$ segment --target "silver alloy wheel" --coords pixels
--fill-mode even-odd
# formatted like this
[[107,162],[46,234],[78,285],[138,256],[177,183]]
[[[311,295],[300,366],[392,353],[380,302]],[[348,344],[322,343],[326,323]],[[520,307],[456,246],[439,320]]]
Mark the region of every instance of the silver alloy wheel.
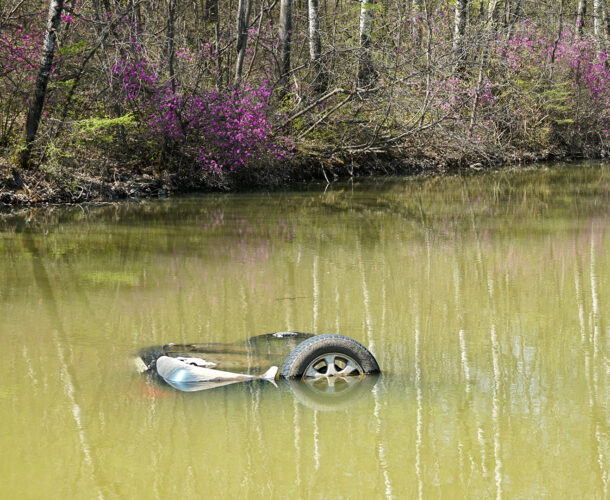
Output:
[[323,334],[311,337],[297,345],[283,363],[280,374],[285,379],[314,379],[330,381],[334,379],[366,374],[365,375],[380,373],[380,369],[373,355],[362,345],[353,339],[341,335]]
[[332,352],[323,354],[315,358],[307,367],[304,371],[304,378],[325,378],[330,379],[336,377],[340,377],[357,376],[365,373],[361,365],[351,357],[343,353],[336,353]]

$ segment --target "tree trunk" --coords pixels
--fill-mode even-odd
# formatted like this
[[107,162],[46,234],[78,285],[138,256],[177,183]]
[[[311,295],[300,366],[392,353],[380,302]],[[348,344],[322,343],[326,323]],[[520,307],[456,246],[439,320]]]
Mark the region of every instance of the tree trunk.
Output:
[[518,20],[521,8],[521,0],[518,0],[515,6],[510,8],[508,13],[507,26],[507,31],[506,35],[508,40],[512,38],[517,20]]
[[279,79],[282,85],[286,85],[286,80],[290,71],[291,40],[292,22],[292,0],[280,0],[280,7],[279,34],[280,43],[279,66]]
[[204,18],[211,22],[216,22],[218,19],[218,0],[206,0],[205,5]]
[[551,71],[549,79],[552,81],[557,48],[562,36],[563,30],[563,20],[564,6],[565,0],[560,0],[560,6],[558,24],[558,28],[557,35],[554,41],[553,48],[551,55]]
[[482,0],[480,0],[479,4],[478,21],[482,21],[485,17],[486,8],[485,6],[485,2]]
[[424,8],[423,4],[423,0],[414,0],[413,5],[415,13],[413,17],[413,36],[416,47],[421,47],[423,38],[422,29],[421,18]]
[[374,0],[361,0],[360,21],[359,54],[357,81],[358,88],[366,88],[371,86],[375,81],[377,76],[374,68],[370,52],[371,42],[372,16],[372,11],[371,6]]
[[576,32],[580,35],[582,35],[584,27],[586,12],[586,0],[579,0],[578,3],[577,11],[576,28]]
[[216,10],[216,19],[214,27],[215,33],[215,47],[216,69],[216,73],[217,85],[218,89],[222,88],[223,84],[222,58],[220,52],[220,18]]
[[461,61],[463,53],[463,39],[465,32],[467,18],[468,0],[457,0],[455,10],[453,43],[452,50],[453,48],[454,71],[458,71],[461,66],[462,61]]
[[310,61],[312,64],[312,69],[314,74],[312,87],[315,94],[321,93],[326,89],[327,83],[327,77],[322,67],[321,60],[321,41],[319,23],[319,0],[308,0],[308,7],[309,31],[309,43]]
[[57,31],[61,18],[61,14],[63,7],[63,0],[50,0],[45,37],[44,38],[40,65],[35,85],[34,95],[30,105],[26,122],[25,137],[25,146],[21,154],[21,164],[24,169],[28,167],[32,145],[36,135],[39,124],[46,93],[48,82],[53,60],[57,36]]
[[593,24],[594,34],[597,42],[601,41],[602,27],[602,0],[593,0]]
[[175,0],[167,0],[168,10],[168,15],[166,37],[166,45],[169,75],[172,87],[172,89],[175,89],[175,76],[174,61],[175,57],[174,42],[175,20]]
[[477,121],[477,115],[485,73],[487,68],[487,64],[490,54],[491,48],[496,32],[496,26],[495,21],[496,11],[499,0],[490,0],[487,7],[487,18],[484,32],[485,34],[483,41],[484,47],[482,51],[480,65],[477,80],[475,94],[473,101],[469,130],[469,134],[472,134]]
[[237,53],[234,84],[237,86],[241,81],[243,64],[246,52],[248,36],[250,11],[251,11],[251,0],[239,0],[237,22],[237,48],[236,46]]

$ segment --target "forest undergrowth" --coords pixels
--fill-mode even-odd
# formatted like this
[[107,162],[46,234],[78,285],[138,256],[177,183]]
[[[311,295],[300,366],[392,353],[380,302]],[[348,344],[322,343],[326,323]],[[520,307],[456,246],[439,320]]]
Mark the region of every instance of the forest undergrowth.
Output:
[[610,12],[606,0],[548,0],[364,1],[242,0],[227,3],[214,0],[48,0],[48,10],[41,10],[39,1],[0,2],[0,203],[13,204],[102,201],[199,191],[290,188],[301,183],[371,175],[428,174],[476,170],[535,161],[606,157],[610,155]]

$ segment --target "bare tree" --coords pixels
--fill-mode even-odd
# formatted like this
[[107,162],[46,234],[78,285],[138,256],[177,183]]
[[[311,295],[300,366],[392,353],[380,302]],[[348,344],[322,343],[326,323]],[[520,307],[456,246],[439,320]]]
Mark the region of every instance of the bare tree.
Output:
[[308,0],[309,39],[309,44],[310,60],[314,74],[313,83],[312,88],[316,94],[323,92],[326,88],[327,82],[327,78],[321,64],[321,42],[319,22],[319,0]]
[[241,80],[242,71],[246,50],[248,37],[250,10],[251,12],[251,0],[239,0],[237,20],[237,55],[235,71],[235,79],[234,81],[235,85],[239,84]]
[[580,35],[582,35],[584,27],[585,22],[586,10],[586,0],[578,0],[577,12],[576,27],[576,32]]
[[514,31],[521,9],[522,0],[517,0],[515,4],[509,3],[507,4],[506,17],[506,23],[507,27],[506,34],[507,39],[511,39],[513,35]]
[[204,18],[212,22],[216,22],[218,19],[218,0],[206,0],[205,3],[204,14]]
[[372,14],[372,9],[373,1],[361,0],[360,19],[359,54],[357,81],[358,88],[366,88],[371,86],[376,80],[376,74],[370,52],[371,46]]
[[485,34],[483,42],[485,44],[482,51],[478,75],[476,85],[475,95],[473,101],[470,125],[470,133],[472,134],[477,121],[477,113],[481,95],[484,77],[490,53],[490,46],[496,32],[496,26],[495,21],[496,11],[499,0],[490,0],[487,6],[487,17],[484,32]]
[[423,0],[413,0],[413,6],[415,13],[416,20],[413,24],[413,37],[415,41],[415,46],[421,46],[423,38],[423,34],[421,24],[419,21],[419,16],[421,16],[424,10],[424,5]]
[[461,64],[463,49],[463,40],[466,26],[467,18],[468,0],[457,0],[455,9],[453,42],[452,49],[453,47],[454,70],[457,70]]
[[292,28],[292,0],[280,0],[280,7],[279,34],[280,43],[279,66],[279,79],[285,86],[287,76],[290,71],[291,42]]
[[557,48],[562,36],[563,30],[563,22],[564,6],[565,0],[560,0],[560,8],[558,18],[558,26],[557,35],[554,41],[553,45],[553,49],[551,55],[551,71],[550,80],[552,78],[556,56]]
[[594,34],[597,40],[599,41],[601,37],[602,31],[602,0],[593,0],[593,24]]
[[174,43],[175,19],[175,0],[167,0],[167,7],[168,13],[166,33],[166,55],[168,62],[168,70],[172,88],[175,89],[175,70],[174,66],[175,56]]
[[50,73],[52,65],[57,36],[57,31],[61,18],[61,14],[63,7],[63,0],[50,0],[48,13],[46,30],[42,50],[40,65],[35,85],[34,95],[30,105],[26,122],[25,135],[25,144],[20,158],[22,167],[25,168],[28,166],[31,153],[31,148],[37,132],[44,102]]

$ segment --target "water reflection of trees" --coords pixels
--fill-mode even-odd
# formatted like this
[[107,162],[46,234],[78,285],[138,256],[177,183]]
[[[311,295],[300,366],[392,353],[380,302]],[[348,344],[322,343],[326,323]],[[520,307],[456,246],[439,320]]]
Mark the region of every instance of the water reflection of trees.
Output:
[[[273,322],[274,327],[347,334],[371,346],[386,375],[362,408],[341,415],[341,428],[360,431],[363,443],[350,443],[358,453],[368,453],[371,490],[399,496],[435,496],[436,491],[466,496],[535,496],[556,492],[605,497],[608,489],[608,440],[605,414],[608,364],[606,319],[608,260],[607,200],[592,185],[604,177],[589,171],[592,197],[570,191],[556,203],[553,172],[532,187],[498,176],[498,185],[453,179],[446,185],[434,180],[389,184],[376,191],[358,194],[349,190],[256,198],[255,204],[242,197],[152,203],[148,206],[101,207],[102,213],[87,217],[77,208],[53,222],[50,214],[44,223],[24,219],[46,267],[50,287],[74,319],[66,319],[66,344],[86,317],[108,322],[107,331],[126,336],[134,346],[166,342],[258,333]],[[330,443],[339,426],[326,415],[289,399],[268,400],[254,386],[249,393],[236,397],[217,395],[200,405],[178,398],[172,411],[162,412],[148,423],[155,430],[174,429],[169,453],[188,449],[193,463],[220,460],[220,467],[230,466],[208,442],[225,445],[221,438],[199,438],[201,457],[189,447],[194,439],[186,429],[198,429],[202,413],[230,423],[233,414],[243,415],[244,425],[236,428],[235,442],[246,442],[243,484],[220,486],[222,493],[244,493],[259,484],[261,470],[270,475],[277,471],[273,457],[265,457],[267,446],[282,437],[281,459],[291,463],[282,471],[306,488],[337,462]],[[4,237],[0,243],[4,255],[5,303],[17,292],[10,288],[21,280],[27,293],[39,293],[31,281],[31,254],[23,238]],[[137,275],[135,284],[111,274],[96,283],[79,277],[99,268]],[[101,314],[68,307],[67,302],[91,294]],[[150,444],[151,462],[169,464],[161,441]],[[360,456],[346,456],[348,466],[357,470]],[[586,469],[587,475],[574,482],[568,472],[579,475]],[[266,420],[276,409],[281,413],[271,424]],[[110,355],[122,352],[118,347],[108,346]],[[271,494],[271,484],[262,487]]]

